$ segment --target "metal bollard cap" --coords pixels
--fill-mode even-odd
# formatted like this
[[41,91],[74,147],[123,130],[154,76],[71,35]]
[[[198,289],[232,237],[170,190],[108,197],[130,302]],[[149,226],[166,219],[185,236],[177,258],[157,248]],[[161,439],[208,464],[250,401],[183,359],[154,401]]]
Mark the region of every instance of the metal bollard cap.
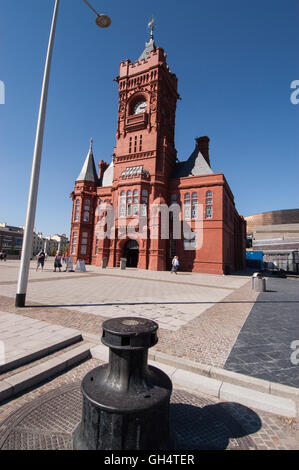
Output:
[[103,332],[101,340],[103,344],[111,348],[127,350],[147,349],[155,345],[158,341],[157,333],[158,327],[157,323],[148,319],[137,317],[123,317],[121,318],[115,318],[107,320],[102,324]]

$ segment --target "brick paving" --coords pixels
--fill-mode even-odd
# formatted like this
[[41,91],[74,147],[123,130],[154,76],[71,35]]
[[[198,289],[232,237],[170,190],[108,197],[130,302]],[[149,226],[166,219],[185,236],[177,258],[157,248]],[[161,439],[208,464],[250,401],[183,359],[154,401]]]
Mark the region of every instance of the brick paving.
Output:
[[299,365],[291,363],[291,355],[293,351],[290,346],[292,342],[299,340],[299,281],[295,279],[282,279],[268,278],[267,283],[267,291],[259,295],[229,355],[224,367],[229,370],[255,377],[299,388]]

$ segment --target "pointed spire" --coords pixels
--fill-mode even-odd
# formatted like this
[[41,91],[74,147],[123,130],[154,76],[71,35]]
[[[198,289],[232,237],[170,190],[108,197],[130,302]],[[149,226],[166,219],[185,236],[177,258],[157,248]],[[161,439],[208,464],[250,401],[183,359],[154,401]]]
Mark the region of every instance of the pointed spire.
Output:
[[146,42],[146,46],[145,49],[141,55],[138,60],[143,60],[141,59],[147,60],[150,55],[151,52],[156,50],[156,46],[154,40],[154,34],[153,34],[155,27],[154,17],[152,17],[152,20],[148,23],[148,27],[150,30],[150,38],[149,42]]
[[93,140],[91,137],[90,142],[90,144],[89,151],[85,160],[84,164],[80,173],[76,181],[85,181],[98,183],[98,178],[94,161],[93,150]]

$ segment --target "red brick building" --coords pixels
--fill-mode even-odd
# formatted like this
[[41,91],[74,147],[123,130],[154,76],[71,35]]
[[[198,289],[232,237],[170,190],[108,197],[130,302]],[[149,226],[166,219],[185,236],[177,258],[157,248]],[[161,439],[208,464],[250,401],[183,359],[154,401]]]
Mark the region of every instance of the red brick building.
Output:
[[[223,174],[213,172],[210,166],[208,137],[195,138],[195,149],[187,161],[178,162],[174,141],[176,105],[179,98],[177,87],[177,77],[169,69],[163,49],[155,46],[153,34],[138,61],[133,63],[128,59],[120,64],[120,72],[116,80],[119,92],[116,140],[112,164],[108,164],[101,160],[96,171],[93,154],[92,143],[82,169],[76,181],[72,195],[73,203],[70,250],[75,262],[79,259],[84,259],[86,264],[100,265],[105,257],[110,267],[120,266],[120,258],[126,257],[128,266],[136,266],[141,269],[160,270],[169,269],[174,255],[179,257],[181,270],[220,274],[245,268],[246,222],[236,211],[233,195]],[[174,202],[181,208],[182,237],[178,238],[174,233],[174,216],[168,214],[164,216],[169,224],[169,236],[162,236],[162,213],[150,218],[152,205],[170,206]],[[104,238],[98,235],[98,225],[108,213],[96,208],[104,203],[111,204],[115,213],[113,236]],[[192,234],[186,232],[183,220],[187,222]],[[136,232],[140,235],[132,235],[132,224],[136,224]],[[196,222],[201,229],[196,229]]]

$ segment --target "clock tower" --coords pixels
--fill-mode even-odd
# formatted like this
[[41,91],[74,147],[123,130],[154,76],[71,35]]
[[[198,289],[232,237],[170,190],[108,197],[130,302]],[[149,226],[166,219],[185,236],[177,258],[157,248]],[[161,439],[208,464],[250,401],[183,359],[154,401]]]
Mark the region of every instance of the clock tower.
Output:
[[179,97],[177,90],[177,78],[169,69],[166,60],[166,55],[163,49],[155,46],[152,27],[150,40],[146,44],[145,50],[134,64],[128,59],[120,64],[120,75],[115,79],[119,88],[119,101],[116,140],[116,145],[114,151],[114,180],[118,180],[127,169],[133,166],[142,167],[142,171],[149,174],[153,183],[164,186],[173,172],[176,164],[176,152],[174,142],[176,102]]

